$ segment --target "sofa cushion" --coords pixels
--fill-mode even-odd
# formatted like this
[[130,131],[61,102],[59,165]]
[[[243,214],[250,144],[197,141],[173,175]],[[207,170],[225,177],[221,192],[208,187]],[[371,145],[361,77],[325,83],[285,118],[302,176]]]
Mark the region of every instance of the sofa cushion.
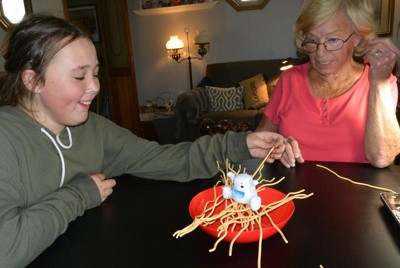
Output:
[[273,77],[268,80],[267,84],[268,92],[269,96],[271,96],[274,91],[275,87],[277,83],[280,78],[280,75],[277,75]]
[[197,84],[196,88],[197,87],[200,87],[205,88],[207,86],[216,86],[216,85],[211,79],[206,76]]
[[241,86],[237,87],[233,87],[227,88],[216,87],[206,86],[207,95],[209,99],[210,105],[210,111],[227,111],[243,109],[243,89]]
[[232,120],[236,122],[237,123],[241,121],[246,121],[250,123],[255,128],[258,124],[263,116],[264,107],[257,110],[237,110],[233,111],[217,112],[209,112],[204,114],[200,116],[199,121],[200,122],[205,119],[210,119],[215,121],[222,120]]
[[261,73],[238,83],[244,88],[243,92],[244,102],[244,109],[258,109],[264,106],[269,100],[267,85],[263,74]]
[[208,64],[206,70],[206,76],[218,86],[221,87],[228,87],[234,85],[243,80],[261,73],[265,75],[268,81],[272,78],[280,75],[282,71],[280,69],[284,61],[288,64],[297,65],[303,63],[307,61],[307,59],[303,58],[296,59],[288,58],[286,60],[282,59],[251,60],[245,61],[229,62]]

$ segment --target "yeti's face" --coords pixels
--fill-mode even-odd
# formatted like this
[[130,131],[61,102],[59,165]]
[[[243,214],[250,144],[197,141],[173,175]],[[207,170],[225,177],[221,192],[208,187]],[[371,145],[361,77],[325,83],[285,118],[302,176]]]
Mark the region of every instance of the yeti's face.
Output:
[[252,193],[254,190],[255,192],[255,186],[256,182],[254,181],[253,180],[251,176],[247,174],[240,174],[236,176],[234,180],[233,187],[236,190],[244,193],[244,195],[246,195]]
[[256,187],[257,183],[258,185],[258,180],[253,180],[251,176],[245,173],[243,173],[236,175],[232,172],[228,172],[227,175],[233,182],[233,187],[225,185],[223,188],[223,195],[225,199],[232,199],[237,202],[242,204],[246,204],[250,205],[250,206],[253,211],[257,211],[261,205],[261,199],[258,195]]

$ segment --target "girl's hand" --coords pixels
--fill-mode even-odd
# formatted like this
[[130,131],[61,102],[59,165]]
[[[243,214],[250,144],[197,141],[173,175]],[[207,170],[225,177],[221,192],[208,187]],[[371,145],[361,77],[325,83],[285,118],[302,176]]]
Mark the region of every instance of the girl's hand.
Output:
[[107,179],[105,175],[103,174],[91,174],[90,176],[95,182],[99,190],[102,202],[106,200],[110,194],[114,191],[113,190],[112,188],[116,185],[116,183],[115,179]]
[[283,141],[283,136],[277,133],[265,131],[254,132],[250,133],[247,137],[247,144],[250,152],[253,157],[261,158],[265,158],[269,152],[274,146],[274,149],[267,160],[268,163],[272,163],[276,160],[281,158],[285,148]]

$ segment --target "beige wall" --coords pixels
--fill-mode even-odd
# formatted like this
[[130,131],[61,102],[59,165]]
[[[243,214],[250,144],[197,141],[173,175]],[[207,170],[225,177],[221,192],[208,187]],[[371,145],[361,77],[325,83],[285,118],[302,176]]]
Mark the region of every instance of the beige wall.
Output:
[[31,0],[32,4],[33,11],[34,13],[43,12],[48,12],[56,16],[60,17],[64,17],[63,2],[63,0],[51,0],[53,1],[45,0]]

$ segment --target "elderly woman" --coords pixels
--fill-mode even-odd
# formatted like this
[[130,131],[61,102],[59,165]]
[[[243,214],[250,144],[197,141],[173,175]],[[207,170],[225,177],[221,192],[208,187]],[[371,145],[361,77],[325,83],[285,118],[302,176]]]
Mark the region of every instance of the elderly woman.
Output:
[[283,73],[264,112],[265,116],[260,123],[256,130],[266,130],[278,132],[286,138],[286,149],[281,161],[286,167],[294,167],[296,162],[302,163],[306,160],[370,163],[381,168],[390,165],[400,151],[400,130],[395,114],[398,96],[396,78],[391,73],[400,54],[400,50],[388,39],[376,38],[373,10],[368,0],[305,0],[295,26],[296,42],[299,49],[308,55],[310,61],[305,64],[297,66]]

